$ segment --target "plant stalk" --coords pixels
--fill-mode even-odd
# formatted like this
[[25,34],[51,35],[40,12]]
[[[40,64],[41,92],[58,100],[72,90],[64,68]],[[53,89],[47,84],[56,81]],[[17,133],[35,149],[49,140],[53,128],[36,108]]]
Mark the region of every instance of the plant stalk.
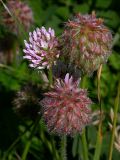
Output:
[[31,143],[33,137],[35,133],[39,123],[41,117],[39,116],[38,116],[34,125],[31,131],[31,133],[27,143],[25,147],[22,155],[21,160],[26,160],[28,152],[29,152],[29,150]]
[[100,159],[100,155],[102,146],[102,138],[103,140],[102,133],[102,108],[101,99],[100,86],[100,82],[102,81],[100,81],[102,69],[102,64],[101,64],[98,70],[97,76],[98,84],[98,100],[100,107],[100,120],[98,129],[97,138],[96,145],[95,149],[96,147],[94,156],[93,160],[99,160]]
[[67,150],[66,152],[67,143],[67,139],[66,135],[63,135],[61,139],[61,160],[67,160],[67,154],[66,156]]
[[[3,157],[3,159],[1,160],[6,160],[9,154],[15,146],[19,141],[24,134],[28,131],[28,127],[16,140],[12,143],[8,149]],[[31,129],[31,128],[33,124],[29,126],[29,129]]]
[[109,156],[109,160],[112,160],[112,156],[114,143],[115,131],[117,119],[118,107],[119,107],[120,95],[120,81],[118,87],[117,95],[115,99],[114,111],[114,115],[113,124],[112,133],[110,143]]
[[48,72],[49,84],[50,87],[53,83],[53,78],[52,71],[52,67],[51,67]]
[[[89,160],[88,155],[88,147],[86,137],[86,130],[84,127],[84,129],[81,136],[82,143],[83,153],[83,160]],[[81,81],[81,88],[84,88],[85,86],[86,81],[86,77],[84,76]]]
[[83,149],[83,158],[84,160],[88,160],[89,159],[88,156],[88,149],[86,137],[85,130],[84,128],[81,138],[82,142],[83,147],[82,145]]

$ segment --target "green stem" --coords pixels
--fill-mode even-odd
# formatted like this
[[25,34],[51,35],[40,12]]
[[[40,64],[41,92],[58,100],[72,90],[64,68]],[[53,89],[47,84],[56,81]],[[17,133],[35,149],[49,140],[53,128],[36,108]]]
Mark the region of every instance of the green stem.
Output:
[[102,146],[102,130],[101,132],[102,125],[102,121],[100,121],[98,131],[97,137],[96,148],[93,160],[99,160],[100,159],[100,155]]
[[[86,137],[86,130],[84,129],[81,136],[82,143],[83,153],[83,159],[85,160],[89,160],[88,155],[88,147]],[[86,79],[88,77],[84,76],[81,81],[81,88],[84,88],[85,87]]]
[[116,124],[117,120],[117,116],[119,104],[120,96],[120,82],[119,82],[117,95],[115,99],[114,113],[113,125],[111,139],[110,143],[109,156],[109,160],[112,160],[112,155],[114,142],[115,132]]
[[60,158],[57,150],[55,146],[55,142],[53,137],[51,140],[52,144],[52,150],[53,156],[55,160],[59,160]]
[[50,87],[53,83],[53,79],[52,70],[52,66],[49,70],[48,74],[49,82]]
[[21,160],[26,160],[28,152],[29,152],[30,144],[31,146],[31,141],[36,131],[38,125],[41,117],[39,116],[38,116],[34,125],[31,131],[31,133],[27,143],[23,152]]
[[[55,160],[59,160],[59,155],[56,149],[54,139],[53,137],[51,141],[52,143],[52,152],[55,158]],[[52,68],[51,66],[48,73],[49,82],[49,86],[50,88],[53,83],[53,79]]]
[[88,150],[86,138],[85,129],[84,129],[81,137],[83,150],[83,158],[84,160],[88,160]]
[[59,160],[59,158],[60,160],[59,155],[55,147],[54,139],[52,137],[51,142],[50,144],[50,142],[45,136],[44,132],[41,128],[40,132],[40,136],[41,140],[43,143],[49,150],[52,155],[55,155],[53,156],[54,160]]
[[11,71],[15,71],[13,70],[15,69],[7,65],[0,63],[0,68],[7,69]]
[[22,159],[21,157],[22,160],[26,160],[27,156],[31,143],[31,141],[29,140],[26,145],[24,151],[22,155]]
[[99,67],[97,76],[98,82],[98,99],[100,107],[100,120],[98,129],[97,138],[96,145],[95,149],[96,147],[94,156],[93,160],[99,160],[100,159],[100,155],[102,146],[102,108],[101,105],[102,107],[101,102],[100,85],[100,80],[102,69],[102,65],[99,66],[101,67]]
[[[9,154],[15,146],[19,141],[24,134],[28,131],[28,127],[16,140],[12,143],[8,149],[3,157],[3,159],[1,160],[6,160]],[[32,125],[30,125],[29,128],[30,129]]]
[[[76,158],[77,153],[80,153],[78,152],[79,148],[78,145],[79,147],[79,142],[80,138],[79,134],[76,134],[73,140],[72,153],[74,158],[75,156]],[[81,157],[81,152],[80,155]]]
[[45,136],[44,132],[42,131],[44,130],[40,130],[40,136],[41,140],[45,146],[49,149],[49,150],[52,155],[52,145],[51,144]]
[[67,138],[66,135],[62,135],[64,136],[61,138],[61,159],[63,160],[67,160],[66,151],[67,142]]

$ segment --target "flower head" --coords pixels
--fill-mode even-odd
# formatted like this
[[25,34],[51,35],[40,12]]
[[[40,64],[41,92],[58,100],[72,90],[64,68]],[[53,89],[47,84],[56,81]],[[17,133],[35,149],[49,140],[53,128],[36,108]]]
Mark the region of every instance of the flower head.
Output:
[[39,103],[40,99],[39,96],[42,97],[42,92],[43,92],[41,87],[39,85],[31,84],[33,83],[29,83],[24,86],[23,86],[19,92],[17,92],[17,94],[13,102],[15,112],[19,115],[23,117],[23,118],[27,118],[34,119],[38,116],[37,115],[41,113],[41,109]]
[[58,46],[58,42],[55,36],[55,33],[53,29],[49,28],[48,31],[44,28],[46,27],[42,27],[41,29],[37,28],[33,33],[29,33],[29,41],[28,43],[25,39],[25,47],[27,47],[23,50],[26,55],[23,57],[30,61],[30,67],[41,69],[45,68],[46,67],[48,68],[52,66],[53,63],[56,63],[56,60],[59,56]]
[[73,81],[73,77],[71,76],[70,78],[69,74],[66,74],[64,81],[60,79],[57,79],[56,82],[55,87],[54,85],[53,91],[51,91],[47,93],[45,93],[45,97],[41,102],[42,107],[43,105],[44,111],[44,118],[47,124],[49,130],[55,133],[60,134],[64,134],[73,135],[77,133],[81,132],[84,127],[91,122],[91,111],[89,107],[89,106],[92,102],[87,96],[87,91],[84,89],[80,89],[79,86],[79,81]]
[[103,24],[103,20],[99,18],[96,18],[96,16],[94,12],[93,11],[91,15],[86,14],[86,15],[77,14],[72,20],[70,20],[66,23],[66,27],[63,34],[62,38],[63,46],[63,52],[67,57],[68,59],[70,56],[70,61],[78,67],[85,73],[90,74],[94,71],[97,70],[100,65],[101,64],[105,63],[109,56],[111,52],[112,40],[112,35],[109,29]]
[[[3,13],[3,22],[12,32],[17,33],[19,32],[19,30],[17,22],[18,21],[18,22],[22,24],[25,30],[28,31],[30,27],[30,26],[33,22],[33,16],[32,11],[27,4],[24,3],[18,0],[9,0],[6,5],[7,5],[7,6],[9,10],[12,15],[13,16],[11,16],[6,9]],[[17,18],[17,20],[17,21],[14,19],[13,17]]]

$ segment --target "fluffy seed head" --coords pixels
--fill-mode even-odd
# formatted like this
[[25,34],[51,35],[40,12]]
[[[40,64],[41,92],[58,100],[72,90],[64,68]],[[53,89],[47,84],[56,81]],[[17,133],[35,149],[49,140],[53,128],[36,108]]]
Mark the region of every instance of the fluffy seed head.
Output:
[[[13,16],[11,16],[6,9],[3,13],[3,22],[9,29],[11,31],[17,34],[18,32],[19,34],[19,28],[17,23],[17,21],[23,25],[23,26],[26,32],[27,31],[28,31],[30,27],[30,26],[33,22],[33,16],[32,11],[27,4],[24,3],[18,0],[8,0],[6,6],[7,6],[9,10],[12,15]],[[17,20],[16,22],[15,19],[12,17],[15,17]]]
[[48,129],[52,132],[59,134],[59,135],[62,134],[72,135],[72,136],[77,133],[80,133],[85,126],[91,122],[91,111],[89,107],[89,106],[92,102],[91,101],[87,96],[87,91],[84,89],[80,89],[79,86],[79,81],[73,81],[72,75],[70,78],[69,74],[66,74],[64,81],[60,79],[57,79],[56,82],[55,87],[54,85],[53,91],[51,91],[47,93],[45,93],[45,97],[41,102],[42,107],[43,105],[44,111],[44,117],[45,121],[47,124]]
[[105,63],[109,56],[111,52],[112,40],[112,35],[110,31],[107,27],[103,25],[103,20],[99,18],[96,18],[95,12],[91,12],[93,13],[90,15],[88,14],[84,15],[78,14],[71,20],[70,20],[66,23],[66,27],[63,34],[62,38],[63,46],[63,52],[67,57],[68,59],[70,56],[70,61],[76,65],[78,67],[85,73],[90,74],[94,71],[97,70],[100,65],[100,64]]
[[38,116],[37,115],[41,113],[40,111],[41,109],[39,104],[40,98],[38,97],[42,97],[42,88],[41,90],[40,86],[30,83],[23,86],[23,88],[18,92],[17,93],[17,94],[13,102],[15,112],[19,115],[23,117],[23,118],[27,118],[34,119]]
[[40,69],[49,68],[51,67],[54,62],[54,64],[56,63],[56,59],[59,57],[58,44],[57,38],[55,37],[55,33],[53,29],[49,28],[48,31],[44,28],[46,27],[42,27],[41,29],[37,28],[33,33],[29,33],[29,41],[28,43],[25,39],[25,49],[23,50],[25,54],[24,58],[28,59],[30,62],[30,67],[36,68]]

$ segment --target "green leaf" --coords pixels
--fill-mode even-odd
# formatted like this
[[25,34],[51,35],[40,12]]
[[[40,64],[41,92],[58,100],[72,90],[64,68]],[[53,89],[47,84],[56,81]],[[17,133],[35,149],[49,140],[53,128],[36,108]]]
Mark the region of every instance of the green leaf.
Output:
[[73,142],[72,151],[73,156],[74,158],[77,154],[78,146],[79,139],[79,135],[76,135],[74,138]]
[[119,25],[120,21],[119,14],[118,16],[117,12],[110,10],[106,11],[102,11],[98,12],[98,16],[103,18],[104,20],[105,18],[105,23],[109,26],[113,28],[115,28]]
[[0,71],[0,82],[6,89],[11,90],[19,90],[20,89],[20,85],[16,79],[11,76],[10,77],[10,73],[8,73],[5,71]]
[[96,5],[96,7],[103,8],[105,9],[109,7],[112,1],[113,0],[97,0]]
[[69,15],[69,9],[66,7],[59,7],[56,12],[57,15],[64,19],[68,19]]
[[34,23],[35,23],[40,26],[42,25],[43,19],[42,17],[41,19],[42,15],[44,15],[44,12],[42,8],[41,0],[34,0],[36,1],[33,0],[29,0],[28,3],[31,8],[33,12]]
[[115,69],[118,70],[120,70],[120,54],[119,54],[115,52],[113,52],[110,57],[109,60],[110,65]]
[[80,5],[76,5],[74,8],[74,12],[77,13],[78,12],[83,13],[87,13],[89,10],[89,5],[86,3],[84,3]]
[[56,35],[61,33],[62,32],[60,27],[59,29],[58,26],[59,28],[59,24],[61,24],[61,20],[56,16],[54,14],[51,18],[51,20],[46,22],[46,27],[50,27],[55,29]]
[[91,125],[91,126],[88,127],[88,139],[90,143],[91,148],[92,147],[95,147],[96,140],[97,134],[97,128],[96,127]]

